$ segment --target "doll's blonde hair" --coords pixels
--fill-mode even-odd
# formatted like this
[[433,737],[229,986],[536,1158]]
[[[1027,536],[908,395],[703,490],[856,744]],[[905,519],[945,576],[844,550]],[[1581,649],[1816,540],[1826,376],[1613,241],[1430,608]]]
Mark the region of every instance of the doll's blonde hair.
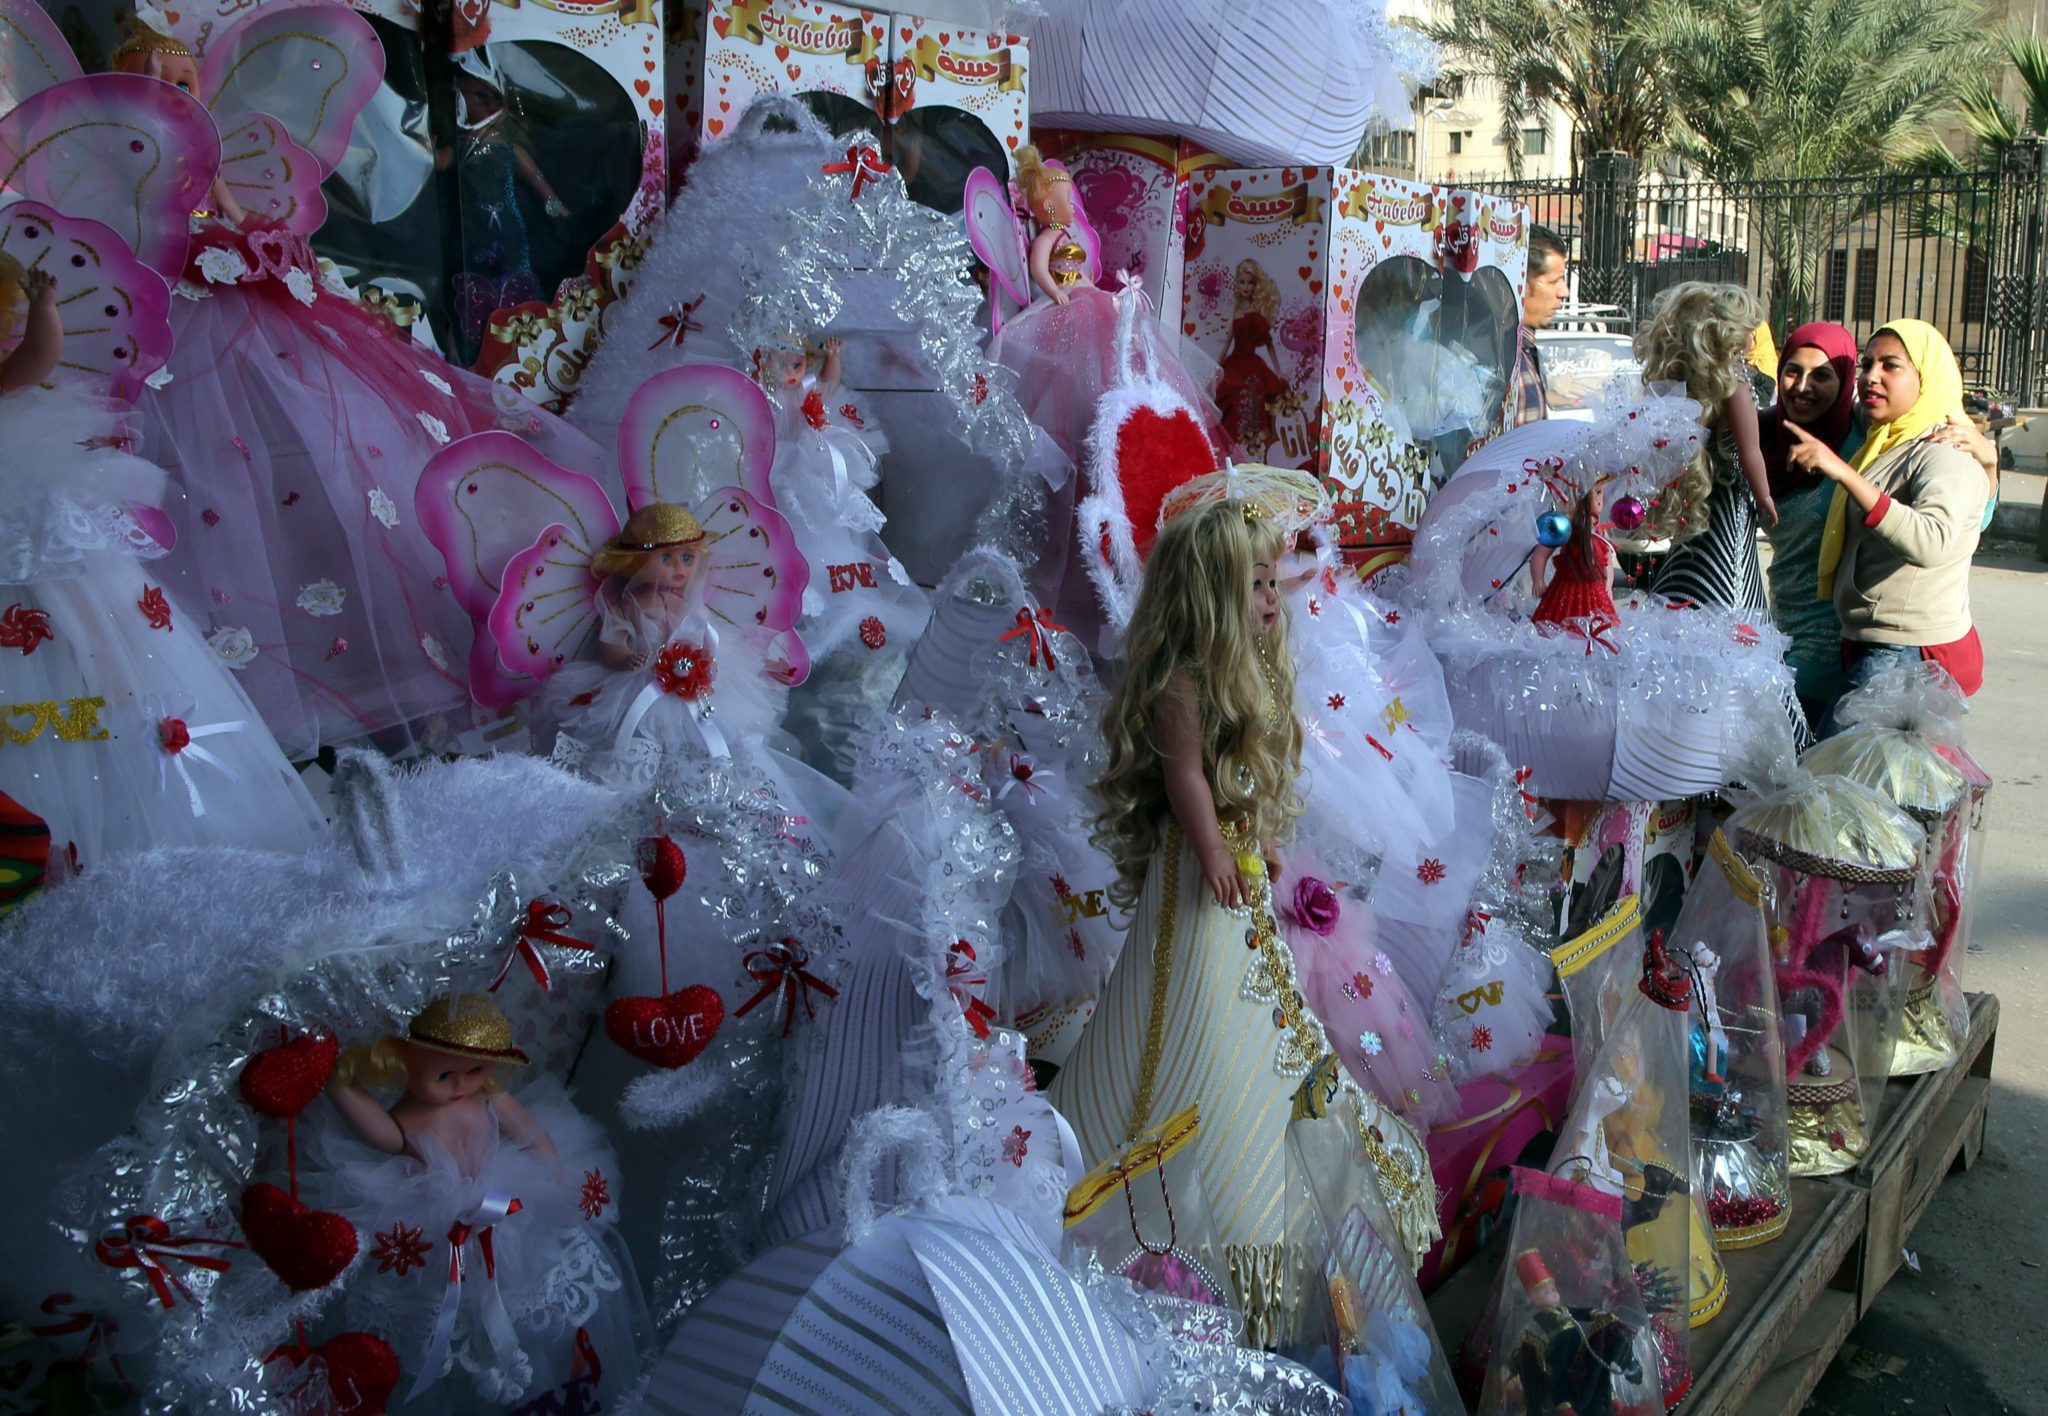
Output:
[[1249,303],[1252,309],[1271,320],[1277,317],[1280,301],[1280,293],[1277,284],[1255,258],[1247,257],[1239,262],[1233,274],[1233,288],[1238,279],[1248,279],[1252,286],[1252,294]]
[[16,306],[24,297],[22,285],[26,270],[15,257],[0,251],[0,340],[12,335],[18,319]]
[[[1703,407],[1702,422],[1712,430],[1720,425],[1722,404],[1750,387],[1746,353],[1756,330],[1767,321],[1766,311],[1757,297],[1739,285],[1692,281],[1675,285],[1656,299],[1649,323],[1634,336],[1633,351],[1642,364],[1644,383],[1682,382],[1688,395]],[[1708,439],[1691,465],[1652,502],[1645,528],[1649,534],[1683,542],[1706,529],[1713,482]]]
[[[353,1046],[342,1051],[336,1065],[335,1082],[340,1085],[356,1085],[370,1091],[400,1091],[407,1085],[408,1075],[405,1063],[407,1040],[397,1036],[389,1036],[371,1044]],[[506,1087],[493,1062],[493,1070],[482,1085],[481,1090],[486,1095],[502,1094]],[[444,1054],[452,1065],[466,1060],[454,1054]]]
[[1125,638],[1126,662],[1102,718],[1110,759],[1094,790],[1100,806],[1092,837],[1119,871],[1110,896],[1121,908],[1132,909],[1141,893],[1162,825],[1171,812],[1153,720],[1154,707],[1184,679],[1197,695],[1204,764],[1219,818],[1245,821],[1254,840],[1269,845],[1285,840],[1304,807],[1295,786],[1301,770],[1302,731],[1294,707],[1295,678],[1285,614],[1266,636],[1253,635],[1251,588],[1255,563],[1280,564],[1285,538],[1271,522],[1247,516],[1245,502],[1222,499],[1167,520],[1153,548]]
[[1036,146],[1027,145],[1018,149],[1015,155],[1017,189],[1027,208],[1035,210],[1038,202],[1058,184],[1071,182],[1071,176],[1062,170],[1047,166]]

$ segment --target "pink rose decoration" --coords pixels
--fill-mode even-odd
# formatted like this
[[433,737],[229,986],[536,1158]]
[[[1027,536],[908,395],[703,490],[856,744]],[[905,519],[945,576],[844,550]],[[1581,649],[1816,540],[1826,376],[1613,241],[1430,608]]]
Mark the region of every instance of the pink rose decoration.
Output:
[[1294,892],[1292,911],[1298,926],[1326,938],[1334,931],[1341,914],[1340,903],[1335,893],[1323,880],[1310,876],[1302,876],[1297,881]]

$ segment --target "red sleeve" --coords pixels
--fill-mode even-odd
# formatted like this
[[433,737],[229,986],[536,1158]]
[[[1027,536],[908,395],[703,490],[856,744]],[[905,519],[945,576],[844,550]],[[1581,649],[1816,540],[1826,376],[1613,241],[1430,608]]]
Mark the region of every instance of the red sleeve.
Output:
[[1864,520],[1864,525],[1868,528],[1874,528],[1882,521],[1892,506],[1892,499],[1888,493],[1882,491],[1878,500]]
[[1973,696],[1983,684],[1985,659],[1978,631],[1973,627],[1963,638],[1944,645],[1922,647],[1922,659],[1935,663],[1949,673],[1965,696]]

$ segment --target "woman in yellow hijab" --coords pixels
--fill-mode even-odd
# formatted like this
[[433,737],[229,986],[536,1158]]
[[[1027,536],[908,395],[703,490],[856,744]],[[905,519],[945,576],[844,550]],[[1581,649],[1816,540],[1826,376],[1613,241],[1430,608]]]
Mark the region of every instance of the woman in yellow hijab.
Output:
[[1983,653],[1970,617],[1967,584],[1990,487],[1975,459],[1935,436],[1962,414],[1962,380],[1953,352],[1932,325],[1904,319],[1885,326],[1865,345],[1858,388],[1869,431],[1851,464],[1803,429],[1788,424],[1791,463],[1836,483],[1821,555],[1819,594],[1831,598],[1842,621],[1846,665],[1844,693],[1886,668],[1905,659],[1933,659],[1950,672],[1965,693],[1974,693],[1982,681]]

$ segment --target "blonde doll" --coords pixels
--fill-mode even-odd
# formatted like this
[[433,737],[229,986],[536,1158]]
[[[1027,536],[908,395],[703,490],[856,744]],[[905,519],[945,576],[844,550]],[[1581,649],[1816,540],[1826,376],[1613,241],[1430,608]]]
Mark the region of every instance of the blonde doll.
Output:
[[[1302,731],[1293,709],[1294,673],[1279,582],[1288,539],[1303,523],[1294,514],[1318,498],[1304,473],[1211,473],[1171,496],[1125,639],[1127,662],[1103,717],[1109,764],[1094,789],[1101,806],[1094,836],[1118,872],[1111,899],[1134,913],[1127,943],[1072,1057],[1052,1087],[1053,1104],[1073,1122],[1089,1165],[1100,1164],[1149,1127],[1193,1105],[1199,1107],[1198,1165],[1212,1215],[1255,1341],[1272,1332],[1288,1220],[1279,1195],[1288,1125],[1303,1078],[1328,1050],[1275,1019],[1303,1022],[1291,961],[1275,921],[1269,862],[1299,816]],[[1256,963],[1259,983],[1247,985],[1247,969]]]
[[1633,344],[1646,384],[1679,383],[1702,407],[1712,436],[1702,457],[1656,502],[1648,527],[1678,543],[1658,567],[1650,590],[1671,599],[1738,609],[1763,608],[1767,602],[1754,536],[1759,516],[1768,529],[1778,521],[1759,435],[1759,416],[1747,362],[1766,313],[1756,298],[1740,286],[1686,281],[1660,296],[1649,325],[1638,333]]
[[1277,285],[1254,258],[1246,258],[1237,265],[1232,282],[1234,314],[1214,398],[1221,410],[1225,432],[1239,456],[1253,458],[1263,456],[1274,435],[1273,401],[1290,388],[1278,366],[1272,331],[1279,318],[1280,296]]
[[[315,1132],[307,1202],[351,1219],[375,1262],[354,1269],[347,1292],[348,1319],[393,1343],[414,1397],[457,1365],[470,1376],[475,1395],[440,1387],[434,1409],[452,1412],[499,1406],[561,1385],[593,1350],[608,1380],[616,1370],[628,1386],[638,1362],[645,1321],[632,1268],[615,1235],[617,1166],[598,1128],[570,1105],[559,1084],[548,1078],[511,1097],[500,1076],[501,1069],[528,1065],[504,1015],[484,996],[458,994],[435,999],[411,1020],[404,1034],[345,1051],[328,1093],[348,1132],[331,1127]],[[463,1249],[463,1279],[451,1298],[449,1248]]]

